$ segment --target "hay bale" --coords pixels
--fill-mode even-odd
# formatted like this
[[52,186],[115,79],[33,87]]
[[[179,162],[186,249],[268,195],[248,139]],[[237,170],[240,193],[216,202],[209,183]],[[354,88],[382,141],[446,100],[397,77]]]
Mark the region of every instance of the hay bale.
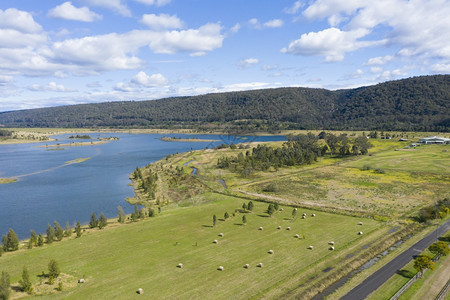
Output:
[[358,225],[363,225],[363,222],[359,222]]
[[293,237],[298,238],[299,238],[299,234],[297,234]]
[[213,243],[218,244],[218,240],[214,240]]
[[257,264],[257,268],[258,267],[262,268],[263,266],[263,262],[262,264],[261,262]]
[[82,278],[78,280],[78,283],[85,283],[85,279]]
[[306,216],[302,216],[302,219],[306,219]]
[[289,227],[287,227],[286,230],[291,230],[291,228]]
[[273,254],[275,252],[273,250],[269,250],[268,252],[269,254]]
[[330,245],[334,245],[334,241],[330,241],[329,244]]
[[245,264],[243,267],[247,269],[249,268],[249,264]]
[[181,263],[180,263],[176,266],[179,268],[183,268],[183,264]]
[[281,208],[278,210],[282,211],[285,209]]
[[222,271],[224,270],[224,267],[223,266],[219,266],[217,269],[217,270]]
[[332,246],[328,248],[330,249],[328,250],[334,250],[335,249],[334,246]]
[[359,233],[358,231],[358,235],[362,235],[363,233],[361,230]]
[[311,249],[312,251],[313,247],[311,244],[309,247],[308,245],[308,249]]
[[303,213],[302,216],[305,217],[306,217],[306,213]]
[[312,217],[315,217],[317,215],[314,213],[313,212]]
[[297,211],[297,208],[294,208],[295,211]]
[[144,292],[142,288],[140,288],[137,290],[137,294],[143,294]]
[[263,227],[259,227],[258,230],[263,230]]
[[281,226],[279,226],[276,228],[280,230],[281,228]]
[[222,237],[225,235],[223,233],[219,233],[219,236]]

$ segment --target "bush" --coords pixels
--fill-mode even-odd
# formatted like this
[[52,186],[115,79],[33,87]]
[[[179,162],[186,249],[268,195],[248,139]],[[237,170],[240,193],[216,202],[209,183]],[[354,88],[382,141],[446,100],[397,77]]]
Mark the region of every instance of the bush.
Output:
[[272,182],[273,183],[271,183],[264,187],[263,191],[266,192],[277,192],[279,190],[277,185],[276,184]]
[[48,265],[49,275],[51,277],[56,278],[58,277],[60,273],[60,269],[58,263],[53,259],[51,259]]
[[380,168],[376,168],[375,170],[374,168],[374,172],[378,174],[385,174],[385,170],[384,170]]

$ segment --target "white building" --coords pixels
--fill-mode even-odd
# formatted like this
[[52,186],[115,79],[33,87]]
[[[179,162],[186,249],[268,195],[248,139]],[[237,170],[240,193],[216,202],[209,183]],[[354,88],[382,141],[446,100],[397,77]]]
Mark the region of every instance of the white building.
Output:
[[425,137],[420,139],[419,142],[419,143],[426,144],[450,144],[450,140],[449,138],[434,136],[430,137]]

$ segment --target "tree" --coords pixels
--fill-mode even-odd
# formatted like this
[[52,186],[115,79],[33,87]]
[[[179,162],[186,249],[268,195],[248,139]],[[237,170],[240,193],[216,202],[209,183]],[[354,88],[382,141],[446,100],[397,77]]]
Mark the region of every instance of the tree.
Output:
[[79,221],[77,221],[75,229],[76,235],[77,238],[81,237],[82,233],[81,225]]
[[[19,246],[19,240],[15,232],[10,228],[6,237],[6,251],[13,251],[18,250]],[[5,241],[3,241],[4,247],[5,249]]]
[[47,243],[49,243],[49,244],[53,242],[55,238],[55,232],[53,228],[50,224],[48,224],[47,233]]
[[272,203],[270,204],[269,205],[267,211],[267,213],[270,215],[268,216],[272,216],[275,211],[274,205]]
[[120,206],[118,206],[118,222],[120,223],[124,223],[125,221],[125,214],[123,208]]
[[216,226],[217,219],[216,215],[213,215],[213,226]]
[[224,214],[224,218],[225,220],[229,218],[229,216],[228,212],[225,212]]
[[54,221],[55,234],[55,238],[59,241],[61,241],[63,239],[64,235],[64,231],[57,221]]
[[449,247],[447,243],[442,241],[438,241],[430,245],[428,249],[434,254],[437,255],[441,255],[445,256],[450,253],[450,251]]
[[60,272],[60,270],[59,265],[56,260],[52,259],[49,262],[48,266],[49,276],[53,276],[51,277],[56,278],[59,276]]
[[90,228],[94,228],[98,226],[98,220],[94,211],[91,215],[91,220],[90,218],[89,226]]
[[30,234],[30,238],[28,244],[28,249],[31,249],[32,247],[37,245],[37,238],[38,238],[34,230],[31,230]]
[[274,203],[274,210],[277,211],[279,210],[279,203],[275,202],[277,203]]
[[247,223],[246,215],[243,215],[242,219],[242,223],[245,224]]
[[105,213],[101,213],[98,224],[99,229],[102,229],[107,226],[107,219],[104,214]]
[[9,299],[10,293],[10,278],[8,273],[4,271],[2,271],[2,273],[0,281],[0,299]]
[[72,227],[71,229],[70,225],[68,221],[66,221],[65,229],[64,232],[64,236],[69,237],[72,235]]
[[292,211],[292,218],[294,219],[296,217],[297,209],[298,208],[294,208]]
[[2,250],[5,252],[9,251],[8,250],[8,240],[6,235],[3,235],[2,238]]
[[244,202],[242,206],[243,210],[247,210],[247,204]]
[[26,267],[24,265],[22,275],[22,279],[18,281],[23,292],[31,293],[32,289],[32,285],[28,271]]
[[434,265],[435,265],[430,256],[426,255],[421,255],[414,259],[414,267],[418,272],[422,272],[425,269],[430,269],[434,270]]
[[44,245],[44,236],[43,238],[42,234],[39,234],[38,238],[37,245],[38,246],[40,247]]
[[253,210],[254,206],[253,202],[251,201],[250,200],[247,206],[248,210],[251,210],[249,211]]
[[134,211],[131,215],[131,219],[132,221],[136,221],[138,219],[139,215],[139,211],[137,205],[138,204],[134,204]]
[[155,215],[155,211],[151,208],[149,208],[148,211],[148,216],[150,217],[154,217]]

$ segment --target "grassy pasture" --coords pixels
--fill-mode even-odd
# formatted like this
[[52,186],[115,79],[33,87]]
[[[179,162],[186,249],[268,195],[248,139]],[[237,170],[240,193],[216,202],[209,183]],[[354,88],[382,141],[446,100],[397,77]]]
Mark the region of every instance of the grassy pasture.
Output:
[[[242,224],[242,213],[232,216],[234,210],[242,206],[242,199],[214,194],[205,194],[204,204],[185,207],[166,207],[158,217],[118,227],[92,231],[77,239],[72,239],[38,248],[6,254],[0,258],[0,269],[9,271],[13,283],[20,279],[22,267],[27,266],[35,284],[39,283],[38,275],[47,270],[48,261],[53,258],[59,262],[62,271],[76,279],[85,278],[86,282],[71,289],[53,294],[50,298],[93,299],[130,299],[137,296],[136,290],[143,287],[145,294],[155,299],[231,299],[247,299],[268,289],[293,275],[313,267],[318,261],[331,259],[349,247],[369,238],[369,233],[378,231],[383,225],[376,221],[316,211],[317,217],[311,217],[312,210],[299,209],[295,221],[291,220],[292,208],[286,207],[269,218],[264,212],[268,204],[255,202],[253,213],[246,213],[247,225]],[[219,219],[216,227],[212,227],[212,217],[215,213]],[[225,211],[232,215],[227,221],[221,220]],[[336,250],[330,252],[328,243],[333,240]],[[305,239],[294,238],[295,234],[304,235]],[[264,264],[263,268],[255,267],[260,261]],[[303,212],[308,215],[306,219],[300,219]],[[218,266],[224,266],[224,271],[217,271]],[[178,263],[183,263],[183,268],[176,268]],[[248,262],[250,269],[242,268]],[[364,222],[363,226],[357,225],[360,220]],[[362,229],[364,236],[357,235]],[[306,249],[313,244],[314,250]],[[275,254],[269,254],[268,250],[273,250]],[[217,235],[224,232],[223,238]],[[261,225],[265,230],[258,230]],[[292,230],[285,230],[289,225]],[[212,242],[217,239],[218,245]]]

